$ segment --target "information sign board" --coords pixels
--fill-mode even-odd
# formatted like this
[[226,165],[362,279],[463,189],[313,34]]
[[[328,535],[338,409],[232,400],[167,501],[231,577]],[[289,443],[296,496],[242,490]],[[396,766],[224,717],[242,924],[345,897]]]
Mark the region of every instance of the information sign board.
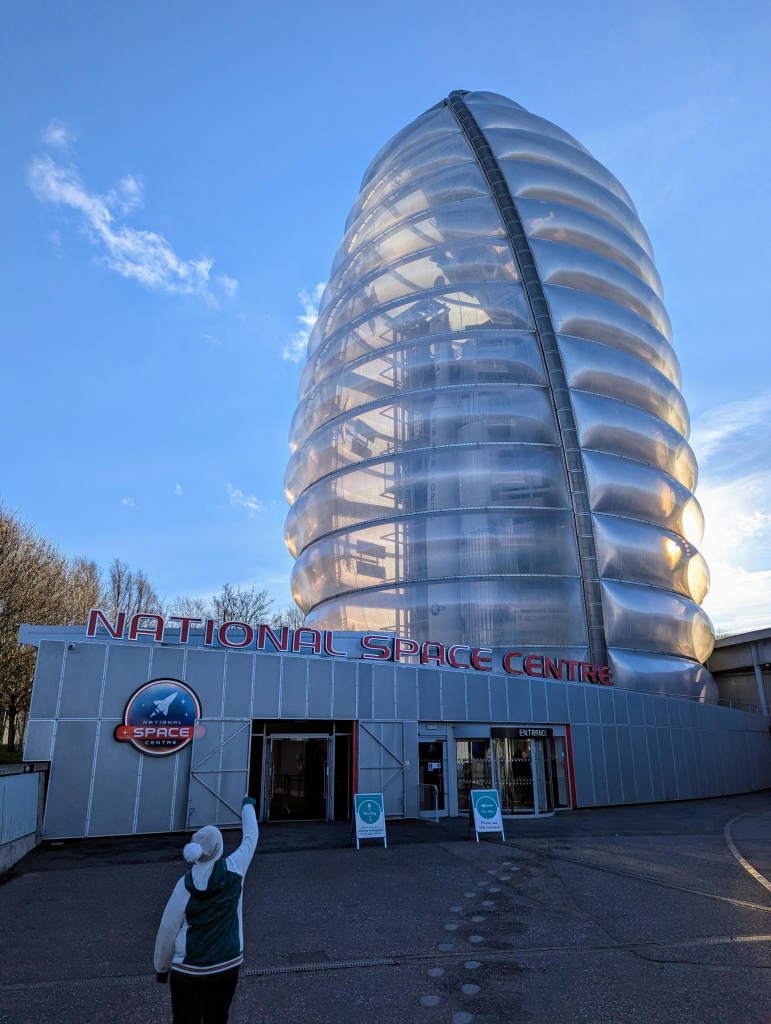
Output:
[[474,822],[476,841],[479,842],[479,833],[500,832],[505,843],[505,836],[502,821],[499,793],[496,789],[491,790],[471,790],[470,793]]
[[363,838],[383,838],[385,847],[387,847],[386,826],[383,793],[356,793],[354,797],[354,817],[356,837],[356,846],[359,850],[359,841]]

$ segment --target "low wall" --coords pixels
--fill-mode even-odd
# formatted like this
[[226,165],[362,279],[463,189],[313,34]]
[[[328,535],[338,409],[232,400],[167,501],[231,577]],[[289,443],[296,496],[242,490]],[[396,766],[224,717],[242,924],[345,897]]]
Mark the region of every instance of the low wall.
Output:
[[41,838],[45,787],[45,772],[36,766],[24,765],[0,766],[0,875],[6,871],[39,843]]

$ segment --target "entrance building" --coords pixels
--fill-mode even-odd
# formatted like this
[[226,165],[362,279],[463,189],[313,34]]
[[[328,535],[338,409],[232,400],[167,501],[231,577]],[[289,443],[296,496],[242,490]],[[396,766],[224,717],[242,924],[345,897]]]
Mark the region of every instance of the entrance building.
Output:
[[497,788],[504,816],[547,816],[572,808],[726,795],[771,787],[769,720],[765,715],[680,697],[642,693],[617,686],[393,661],[367,662],[335,634],[335,656],[183,645],[173,636],[137,638],[87,637],[82,627],[25,627],[23,641],[39,648],[24,759],[51,763],[43,834],[46,839],[182,831],[213,822],[224,828],[239,826],[242,795],[249,792],[258,802],[260,820],[270,823],[348,821],[354,792],[382,792],[388,818],[431,818],[467,815],[472,788]]

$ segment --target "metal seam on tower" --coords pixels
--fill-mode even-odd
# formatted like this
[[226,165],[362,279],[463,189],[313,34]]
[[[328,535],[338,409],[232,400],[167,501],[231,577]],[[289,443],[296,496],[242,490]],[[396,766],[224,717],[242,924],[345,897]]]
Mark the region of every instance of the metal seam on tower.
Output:
[[471,147],[490,186],[491,192],[500,212],[519,271],[534,323],[536,336],[546,372],[565,462],[577,541],[591,660],[599,665],[607,662],[607,645],[595,535],[585,470],[567,379],[549,308],[528,239],[526,235],[515,203],[502,172],[484,133],[463,99],[467,91],[453,91],[446,100]]

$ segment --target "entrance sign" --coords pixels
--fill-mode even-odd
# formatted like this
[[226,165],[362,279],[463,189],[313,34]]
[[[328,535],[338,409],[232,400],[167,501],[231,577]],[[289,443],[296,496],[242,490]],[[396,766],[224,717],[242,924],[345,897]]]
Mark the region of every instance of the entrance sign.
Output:
[[175,753],[192,741],[196,727],[196,720],[201,717],[201,704],[195,692],[180,680],[161,678],[146,683],[132,694],[125,707],[122,724],[116,727],[114,734],[116,740],[130,743],[144,755],[162,756]]
[[476,840],[479,843],[479,833],[500,832],[502,837],[502,841],[505,842],[505,836],[502,822],[499,792],[494,790],[470,790]]
[[359,850],[359,841],[363,838],[383,838],[385,847],[387,848],[386,828],[383,796],[382,792],[372,794],[354,794],[354,816],[356,835],[356,846]]

